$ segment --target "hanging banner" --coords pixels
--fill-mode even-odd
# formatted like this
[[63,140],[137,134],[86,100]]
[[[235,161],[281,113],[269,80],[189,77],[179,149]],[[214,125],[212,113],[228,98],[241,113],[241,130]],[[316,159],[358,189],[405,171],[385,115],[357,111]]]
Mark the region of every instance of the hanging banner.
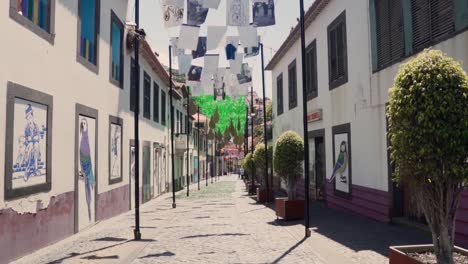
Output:
[[231,73],[236,75],[241,73],[241,71],[243,63],[244,54],[238,53],[237,53],[235,57],[237,58],[234,60],[229,60],[230,68]]
[[238,31],[240,39],[241,44],[244,48],[247,47],[253,47],[258,46],[258,41],[257,28],[251,25],[243,27],[238,27]]
[[163,14],[164,22],[166,28],[174,27],[182,25],[183,21],[184,13],[184,0],[162,0],[161,2],[161,6]]
[[199,37],[198,40],[198,42],[196,50],[193,50],[192,53],[193,59],[194,59],[205,56],[207,49],[206,47],[207,37]]
[[225,34],[227,30],[227,27],[223,26],[208,26],[207,29],[207,50],[211,50],[216,49],[220,46],[220,43]]
[[204,95],[204,92],[200,84],[200,82],[189,81],[188,83],[187,81],[187,85],[190,86],[191,90],[191,95],[194,96],[200,96]]
[[218,70],[219,62],[219,55],[215,55],[207,54],[204,58],[204,72],[209,74],[213,74],[214,73]]
[[204,8],[203,5],[204,0],[187,0],[187,23],[188,25],[199,26],[205,23],[209,8]]
[[185,53],[185,50],[180,48],[179,47],[179,38],[173,37],[170,40],[172,52],[172,55],[173,57],[177,57]]
[[252,82],[252,73],[251,69],[247,63],[243,63],[241,69],[241,71],[238,75],[237,73],[237,78],[239,82],[240,86],[241,85],[247,84]]
[[201,76],[202,74],[203,68],[199,66],[194,66],[192,65],[189,70],[188,74],[187,75],[187,80],[190,81],[194,81],[199,82],[201,80]]
[[217,89],[225,89],[227,85],[226,72],[227,72],[226,68],[218,68],[216,72],[213,75],[213,80],[214,84],[213,87]]
[[186,49],[191,50],[197,50],[198,41],[197,40],[199,36],[200,27],[196,26],[185,25],[181,25],[180,33],[178,43],[178,48]]
[[227,17],[227,25],[230,26],[249,26],[250,14],[249,0],[227,0],[227,5],[226,9]]
[[236,54],[239,43],[239,37],[235,36],[227,36],[226,39],[226,43],[225,48],[226,56],[227,60],[232,60],[236,59]]
[[245,56],[243,57],[248,58],[253,57],[259,55],[259,48],[258,46],[256,47],[252,47],[244,48],[244,54]]
[[182,54],[178,56],[178,62],[179,70],[180,74],[182,74],[186,75],[190,69],[192,61],[192,55],[186,54]]
[[253,24],[258,27],[264,27],[268,26],[275,25],[275,7],[274,0],[253,0]]
[[210,88],[212,89],[213,86],[212,81],[213,72],[209,73],[207,71],[203,70],[201,77],[201,86],[203,89]]
[[220,0],[203,0],[203,7],[205,8],[218,9],[220,2]]

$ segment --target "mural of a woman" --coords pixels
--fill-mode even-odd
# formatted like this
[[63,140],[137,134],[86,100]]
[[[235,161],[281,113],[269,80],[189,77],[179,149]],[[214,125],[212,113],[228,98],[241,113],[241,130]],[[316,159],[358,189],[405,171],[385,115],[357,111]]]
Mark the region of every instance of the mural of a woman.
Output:
[[87,201],[89,221],[91,221],[91,192],[94,187],[95,183],[95,179],[93,171],[93,166],[91,157],[91,153],[89,141],[87,120],[84,117],[80,122],[80,179],[85,180],[86,203]]

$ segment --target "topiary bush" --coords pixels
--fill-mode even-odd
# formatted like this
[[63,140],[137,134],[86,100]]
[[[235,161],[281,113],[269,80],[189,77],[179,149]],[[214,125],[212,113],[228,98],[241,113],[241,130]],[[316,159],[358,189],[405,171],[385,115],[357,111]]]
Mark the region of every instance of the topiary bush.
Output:
[[296,196],[295,189],[297,179],[303,174],[302,162],[304,159],[304,142],[302,138],[296,133],[292,131],[286,131],[277,140],[274,152],[274,158],[273,162],[274,166],[274,170],[276,171],[280,178],[284,180],[288,188],[288,199],[294,200]]
[[[265,175],[264,171],[266,166],[265,159],[265,144],[261,143],[255,146],[255,148],[253,156],[255,163],[255,167],[259,170],[259,174],[262,180],[261,184],[265,186],[266,180],[264,177]],[[270,168],[272,165],[272,151],[273,149],[270,145],[268,148],[268,162]]]
[[426,50],[409,62],[402,65],[395,79],[394,87],[390,91],[390,96],[388,108],[389,135],[392,145],[390,149],[392,161],[396,168],[394,180],[409,183],[414,192],[418,207],[424,214],[432,233],[434,248],[438,263],[453,263],[455,215],[459,203],[460,195],[468,178],[468,77],[459,64],[439,51],[431,50]]
[[255,164],[252,153],[249,152],[245,157],[242,162],[242,168],[249,174],[251,174],[253,170],[252,169],[254,168]]

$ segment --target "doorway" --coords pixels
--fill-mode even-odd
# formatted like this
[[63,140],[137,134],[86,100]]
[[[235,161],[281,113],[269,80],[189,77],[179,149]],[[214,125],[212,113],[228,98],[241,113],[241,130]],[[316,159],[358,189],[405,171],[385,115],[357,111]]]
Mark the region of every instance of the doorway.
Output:
[[143,193],[142,198],[142,203],[145,203],[151,199],[151,168],[151,162],[150,164],[151,158],[150,160],[151,155],[150,148],[151,150],[150,143],[148,142],[144,142],[143,147],[143,184],[142,189]]
[[309,132],[309,140],[310,174],[310,183],[309,187],[311,198],[321,201],[325,199],[326,160],[325,143],[325,129],[320,129]]

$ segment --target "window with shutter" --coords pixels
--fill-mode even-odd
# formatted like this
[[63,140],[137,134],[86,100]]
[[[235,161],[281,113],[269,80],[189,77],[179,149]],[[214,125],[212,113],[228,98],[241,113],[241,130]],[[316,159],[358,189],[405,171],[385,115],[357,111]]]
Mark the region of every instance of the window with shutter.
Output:
[[335,88],[347,82],[348,78],[347,53],[347,48],[346,25],[346,15],[345,11],[335,19],[328,27],[328,43],[329,65],[329,78],[330,90]]
[[453,0],[412,0],[411,5],[412,10],[413,30],[413,48],[415,52],[417,52],[422,50],[437,42],[447,38],[455,31],[453,15]]
[[296,64],[296,60],[295,60],[289,65],[288,70],[288,85],[289,109],[294,109],[297,105],[297,79]]
[[[135,86],[135,78],[137,78],[134,73],[135,67],[135,61],[132,57],[131,62],[130,83],[130,109],[131,111],[135,111],[135,102],[137,89]],[[138,69],[138,76],[140,72],[139,66]]]
[[307,47],[306,52],[306,77],[307,95],[307,99],[310,100],[318,96],[317,89],[317,57],[316,40],[315,40]]
[[159,122],[159,106],[160,108],[159,95],[160,91],[159,86],[156,82],[153,82],[153,119],[155,122]]
[[283,77],[281,73],[277,78],[277,114],[278,116],[282,114],[283,112]]
[[151,79],[149,75],[145,72],[144,73],[144,90],[143,105],[144,103],[143,111],[143,116],[148,119],[152,118],[151,117]]

